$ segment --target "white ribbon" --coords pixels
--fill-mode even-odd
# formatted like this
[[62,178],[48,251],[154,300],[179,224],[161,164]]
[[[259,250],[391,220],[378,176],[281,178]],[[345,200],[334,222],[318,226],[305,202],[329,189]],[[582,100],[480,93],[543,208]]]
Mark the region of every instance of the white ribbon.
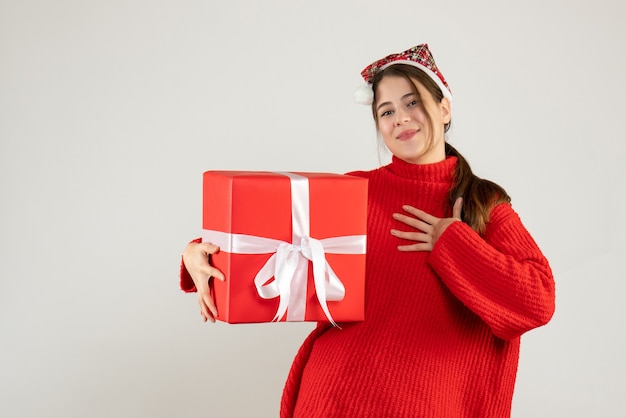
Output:
[[[291,173],[276,173],[289,176],[292,193],[292,242],[250,235],[229,233],[212,230],[203,230],[202,238],[204,242],[210,242],[219,246],[221,251],[237,254],[273,254],[257,274],[254,281],[258,294],[265,299],[279,298],[279,305],[273,321],[280,321],[287,311],[287,321],[303,321],[305,317],[308,268],[308,261],[312,262],[314,283],[318,301],[327,318],[333,325],[337,326],[328,309],[327,301],[341,301],[345,295],[345,287],[326,260],[325,253],[342,254],[366,254],[366,235],[358,235],[334,237],[319,240],[309,236],[310,224],[308,178]],[[269,281],[273,276],[275,280]]]

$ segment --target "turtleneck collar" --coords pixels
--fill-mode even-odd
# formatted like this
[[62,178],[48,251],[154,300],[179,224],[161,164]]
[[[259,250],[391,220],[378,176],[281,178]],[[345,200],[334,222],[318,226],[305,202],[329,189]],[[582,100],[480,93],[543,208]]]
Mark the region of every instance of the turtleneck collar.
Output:
[[448,157],[444,160],[436,163],[426,164],[417,164],[409,163],[392,155],[392,162],[385,167],[392,173],[404,178],[429,182],[452,182],[453,172],[457,162],[457,158],[453,156]]

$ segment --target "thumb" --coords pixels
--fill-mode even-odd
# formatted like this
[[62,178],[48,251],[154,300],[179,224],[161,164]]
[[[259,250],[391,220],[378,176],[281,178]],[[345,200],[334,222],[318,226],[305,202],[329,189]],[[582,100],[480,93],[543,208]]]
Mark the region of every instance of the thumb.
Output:
[[462,197],[458,197],[455,202],[453,208],[453,218],[455,218],[461,220],[462,209],[463,203],[463,199]]
[[225,277],[223,273],[221,271],[214,267],[212,267],[211,274],[211,276],[210,276],[223,282],[225,281]]

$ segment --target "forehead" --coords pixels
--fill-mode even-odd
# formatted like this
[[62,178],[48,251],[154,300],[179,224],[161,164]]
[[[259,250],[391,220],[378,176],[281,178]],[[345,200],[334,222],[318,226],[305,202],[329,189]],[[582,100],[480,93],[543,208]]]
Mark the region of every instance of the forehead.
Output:
[[415,93],[416,88],[418,96],[423,96],[426,89],[418,80],[411,78],[411,82],[402,76],[390,75],[383,78],[378,84],[376,94],[377,98],[377,102],[390,100],[400,98],[408,94]]

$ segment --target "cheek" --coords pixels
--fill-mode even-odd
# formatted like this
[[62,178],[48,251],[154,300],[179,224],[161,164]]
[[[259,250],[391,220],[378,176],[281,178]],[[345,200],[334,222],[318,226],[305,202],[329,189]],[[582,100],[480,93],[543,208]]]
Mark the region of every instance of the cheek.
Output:
[[419,107],[417,107],[412,113],[411,117],[420,123],[424,124],[427,120],[426,116],[423,110]]
[[389,121],[382,120],[384,121],[379,121],[378,128],[378,130],[383,139],[386,141],[391,137],[393,130],[393,124],[388,122]]

